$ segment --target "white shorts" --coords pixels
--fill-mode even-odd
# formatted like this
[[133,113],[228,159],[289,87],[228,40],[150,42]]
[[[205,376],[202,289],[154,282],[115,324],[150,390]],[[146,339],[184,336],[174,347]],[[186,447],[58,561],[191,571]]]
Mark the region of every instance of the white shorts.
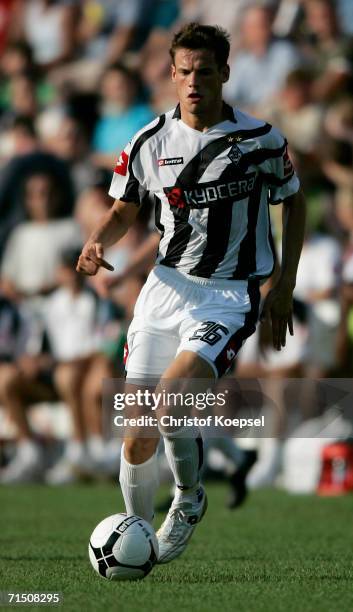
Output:
[[258,315],[260,294],[258,280],[244,281],[216,279],[204,279],[187,275],[175,269],[157,265],[150,273],[135,305],[134,317],[128,330],[126,368],[128,378],[160,377],[176,356],[183,350],[196,352],[212,366],[216,377],[222,376],[229,368],[246,338],[255,331]]

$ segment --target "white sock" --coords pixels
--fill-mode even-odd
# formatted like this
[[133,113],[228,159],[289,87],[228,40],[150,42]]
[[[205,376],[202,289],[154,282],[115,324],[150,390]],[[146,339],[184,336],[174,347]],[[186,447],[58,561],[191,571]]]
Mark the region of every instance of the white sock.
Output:
[[195,428],[194,437],[185,437],[187,433],[190,435],[190,428],[186,429],[184,428],[170,434],[166,434],[162,432],[164,438],[165,450],[166,456],[174,477],[177,487],[182,491],[193,489],[199,485],[199,472],[202,462],[203,445],[201,436]]
[[157,454],[156,453],[144,463],[135,465],[128,463],[124,455],[124,445],[122,445],[121,454],[120,475],[119,479],[124,500],[127,514],[134,514],[143,518],[149,522],[153,521],[154,511],[154,496],[159,484]]

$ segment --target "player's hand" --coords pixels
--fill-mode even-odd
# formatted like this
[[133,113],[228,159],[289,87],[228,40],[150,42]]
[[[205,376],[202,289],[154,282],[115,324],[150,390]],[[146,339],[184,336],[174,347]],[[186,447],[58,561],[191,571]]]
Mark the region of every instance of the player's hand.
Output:
[[273,347],[277,350],[279,350],[286,345],[286,339],[287,327],[291,336],[293,333],[293,322],[292,318],[293,296],[292,298],[293,289],[283,284],[278,283],[268,294],[265,299],[260,319],[261,322],[271,323],[272,331],[272,337]]
[[110,264],[104,259],[104,250],[102,244],[97,242],[87,242],[84,246],[76,267],[76,271],[80,273],[93,276],[97,273],[100,267],[102,267],[110,271],[114,271],[114,267]]

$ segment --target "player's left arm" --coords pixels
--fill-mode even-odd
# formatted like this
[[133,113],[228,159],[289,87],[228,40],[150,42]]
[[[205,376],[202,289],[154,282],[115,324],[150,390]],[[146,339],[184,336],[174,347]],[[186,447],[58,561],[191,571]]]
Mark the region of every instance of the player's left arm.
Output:
[[270,320],[272,327],[272,336],[274,348],[278,350],[285,346],[287,329],[292,336],[293,334],[292,307],[293,307],[293,293],[295,286],[298,265],[304,239],[306,210],[304,197],[301,190],[283,200],[283,207],[282,222],[283,226],[282,245],[282,260],[280,272],[277,281],[265,299],[260,320]]

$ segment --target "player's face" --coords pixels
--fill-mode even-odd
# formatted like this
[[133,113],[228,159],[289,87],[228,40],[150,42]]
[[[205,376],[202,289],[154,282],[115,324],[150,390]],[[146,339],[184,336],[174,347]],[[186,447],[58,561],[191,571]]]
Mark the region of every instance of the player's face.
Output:
[[219,67],[215,59],[215,55],[212,51],[204,49],[193,50],[180,48],[175,52],[175,61],[172,67],[172,79],[175,84],[182,111],[196,115],[203,115],[208,113],[214,109],[214,105],[219,103],[222,97],[222,86],[229,78],[229,66]]

